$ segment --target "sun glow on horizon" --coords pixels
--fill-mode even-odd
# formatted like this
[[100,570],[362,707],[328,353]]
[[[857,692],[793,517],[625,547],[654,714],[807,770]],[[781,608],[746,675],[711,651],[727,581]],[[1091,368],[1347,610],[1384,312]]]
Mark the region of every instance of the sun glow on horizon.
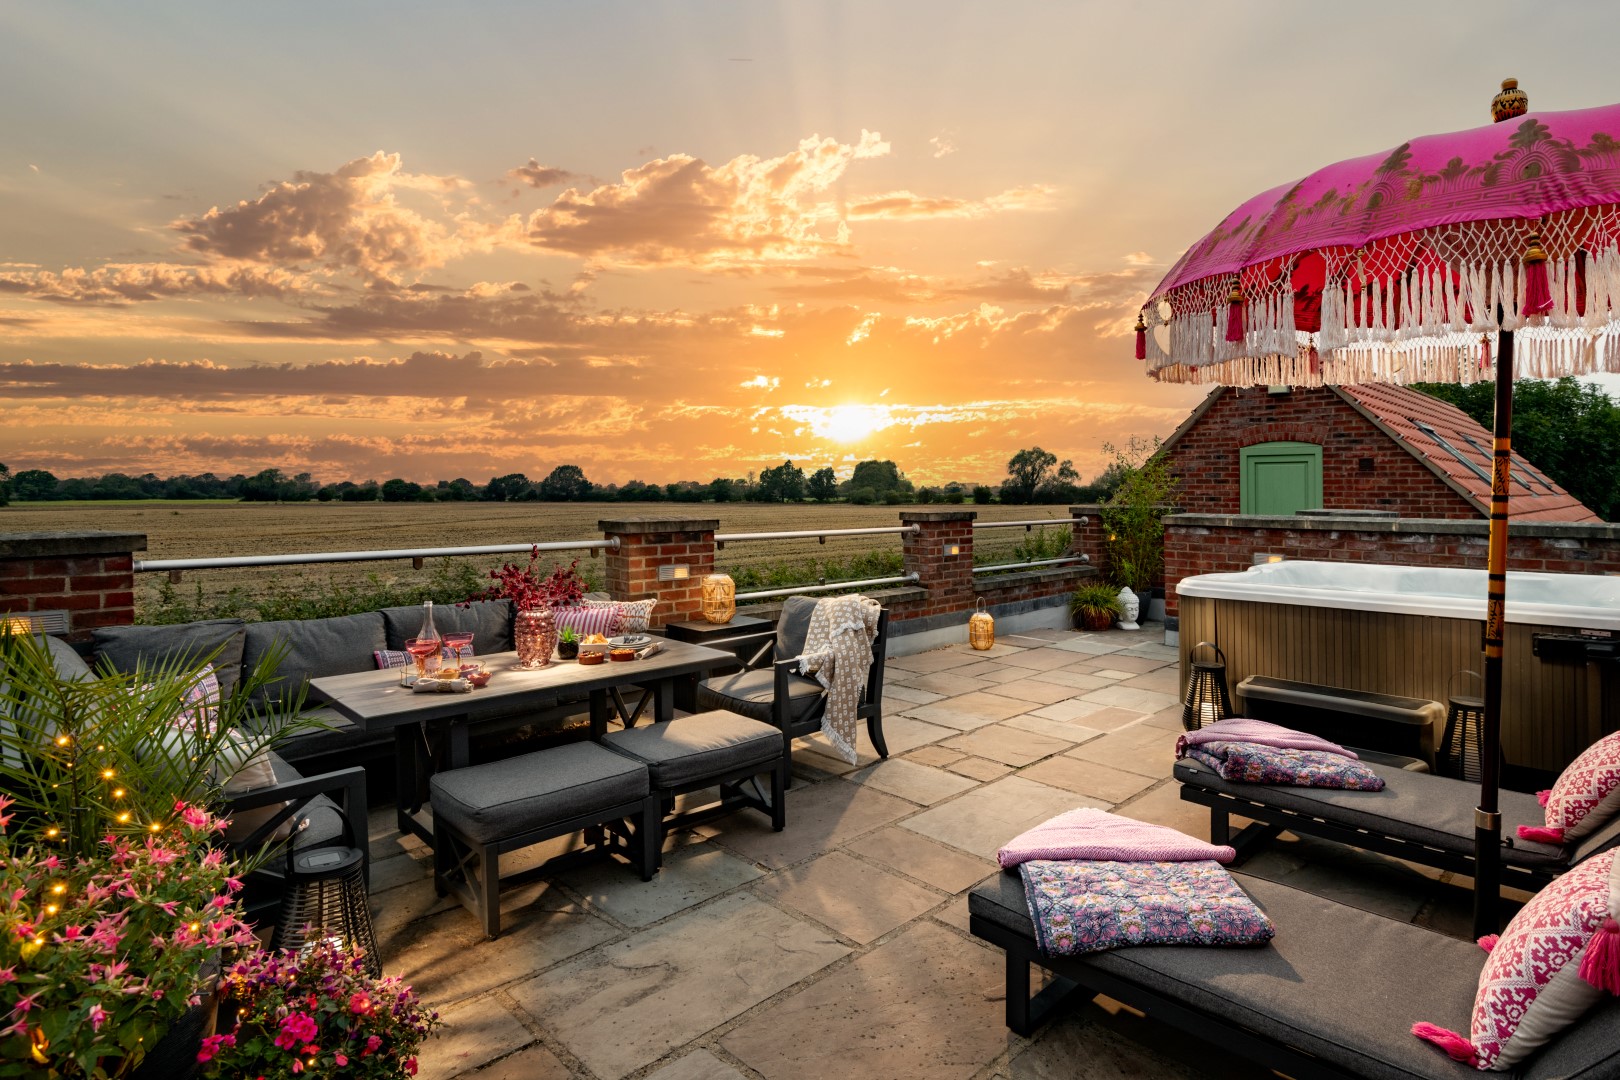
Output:
[[852,443],[861,441],[893,425],[896,421],[890,408],[885,406],[846,404],[823,409],[805,409],[802,417],[817,437],[840,443]]

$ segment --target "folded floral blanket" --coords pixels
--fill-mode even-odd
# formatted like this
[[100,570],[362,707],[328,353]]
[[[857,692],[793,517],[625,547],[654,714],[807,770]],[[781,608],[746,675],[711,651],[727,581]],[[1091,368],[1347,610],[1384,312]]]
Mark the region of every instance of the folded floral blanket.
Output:
[[1323,752],[1357,760],[1357,755],[1344,747],[1314,735],[1267,722],[1246,718],[1230,718],[1220,720],[1180,736],[1177,743],[1177,756],[1184,756],[1185,748],[1215,742],[1243,742],[1284,749]]
[[1126,862],[1168,862],[1205,860],[1226,863],[1234,860],[1236,851],[1230,846],[1210,844],[1168,827],[1146,823],[1093,808],[1083,808],[1061,814],[1015,837],[997,852],[998,862],[1005,870],[1033,860],[1108,860]]
[[1212,946],[1262,945],[1272,939],[1275,927],[1222,866],[1213,861],[1149,862],[1034,860],[1019,866],[1039,947],[1048,955],[1078,955],[1121,946],[1174,944]]
[[1189,756],[1208,766],[1225,780],[1237,782],[1373,791],[1382,791],[1386,783],[1377,773],[1360,761],[1332,753],[1309,750],[1285,749],[1249,742],[1225,742],[1215,741],[1185,748],[1178,756]]

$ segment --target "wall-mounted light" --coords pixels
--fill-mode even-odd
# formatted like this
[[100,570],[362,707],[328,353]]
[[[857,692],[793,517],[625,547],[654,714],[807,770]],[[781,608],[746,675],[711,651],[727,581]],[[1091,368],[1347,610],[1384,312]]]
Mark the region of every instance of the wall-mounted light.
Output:
[[957,556],[961,554],[961,544],[953,544],[944,545],[943,550],[943,554],[949,556]]
[[681,564],[659,566],[657,577],[661,581],[686,580],[690,578],[691,570],[690,566]]
[[1252,558],[1252,565],[1257,565],[1279,563],[1286,560],[1283,554],[1256,552]]
[[14,612],[0,615],[0,631],[11,633],[34,634],[66,634],[69,629],[68,611],[64,610],[44,610],[29,612]]

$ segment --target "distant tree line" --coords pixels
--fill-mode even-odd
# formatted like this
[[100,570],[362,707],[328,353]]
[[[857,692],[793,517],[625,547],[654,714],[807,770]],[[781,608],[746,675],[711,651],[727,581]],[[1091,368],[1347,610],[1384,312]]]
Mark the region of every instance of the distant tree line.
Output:
[[1118,480],[1106,472],[1091,485],[1081,486],[1071,462],[1036,447],[1018,452],[1008,464],[1008,479],[997,489],[981,484],[914,485],[891,459],[859,461],[848,479],[840,481],[830,465],[808,473],[790,460],[740,477],[716,477],[708,482],[678,481],[663,485],[632,480],[622,484],[596,484],[576,464],[559,465],[539,481],[517,472],[493,477],[481,485],[463,477],[425,485],[399,478],[321,484],[307,472],[289,476],[275,468],[224,477],[209,473],[161,478],[150,472],[135,476],[115,472],[96,477],[59,478],[47,470],[32,469],[10,474],[0,464],[0,506],[8,496],[19,501],[167,499],[229,499],[253,502],[516,502],[633,501],[798,503],[842,500],[859,505],[993,503],[1059,503],[1100,500]]

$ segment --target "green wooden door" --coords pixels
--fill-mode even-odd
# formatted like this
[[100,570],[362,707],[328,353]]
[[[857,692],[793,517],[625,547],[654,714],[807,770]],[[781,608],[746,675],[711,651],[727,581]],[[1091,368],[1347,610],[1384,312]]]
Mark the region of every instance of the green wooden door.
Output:
[[1322,485],[1322,448],[1318,445],[1293,442],[1272,442],[1245,447],[1240,450],[1240,511],[1246,515],[1291,515],[1300,510],[1321,508],[1323,504]]

